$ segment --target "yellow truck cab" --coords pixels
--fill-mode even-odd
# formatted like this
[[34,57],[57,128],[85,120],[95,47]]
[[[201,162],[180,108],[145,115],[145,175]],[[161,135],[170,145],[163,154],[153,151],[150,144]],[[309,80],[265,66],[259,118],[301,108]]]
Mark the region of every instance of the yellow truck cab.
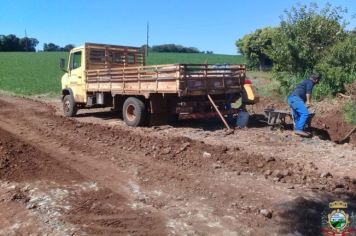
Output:
[[72,95],[76,103],[86,103],[87,95],[86,97],[85,82],[85,70],[86,66],[85,57],[85,52],[84,47],[78,47],[71,50],[69,59],[68,64],[67,72],[62,77],[62,91],[65,93],[62,95]]
[[218,115],[217,114],[207,96],[211,97],[222,114],[234,112],[228,105],[241,97],[244,104],[254,104],[257,100],[249,82],[245,84],[246,70],[245,65],[236,64],[232,65],[192,64],[175,64],[146,66],[144,48],[87,43],[83,46],[75,48],[70,51],[67,69],[64,68],[65,62],[62,58],[60,63],[61,68],[66,71],[61,80],[63,109],[65,116],[75,116],[78,109],[97,107],[111,107],[122,113],[125,123],[130,126],[140,126],[154,123],[155,118],[167,120],[171,118],[204,118]]

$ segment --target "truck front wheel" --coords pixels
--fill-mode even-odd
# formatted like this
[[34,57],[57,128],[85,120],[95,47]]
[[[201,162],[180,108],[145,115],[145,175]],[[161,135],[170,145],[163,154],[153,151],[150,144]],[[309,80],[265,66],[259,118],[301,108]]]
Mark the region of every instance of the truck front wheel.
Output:
[[125,100],[125,101],[123,105],[123,116],[125,123],[129,126],[138,127],[136,126],[141,126],[144,124],[146,117],[146,111],[144,102],[134,97],[130,97]]
[[66,95],[63,99],[63,111],[65,116],[68,117],[72,117],[76,115],[77,111],[77,105],[72,95]]

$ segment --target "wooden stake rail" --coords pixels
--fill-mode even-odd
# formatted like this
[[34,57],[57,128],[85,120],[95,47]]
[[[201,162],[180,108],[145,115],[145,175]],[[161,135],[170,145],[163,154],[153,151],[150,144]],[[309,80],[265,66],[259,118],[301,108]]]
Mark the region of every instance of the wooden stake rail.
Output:
[[89,83],[92,78],[96,81],[100,80],[101,77],[108,77],[117,76],[125,78],[131,76],[138,79],[143,78],[155,77],[157,78],[163,76],[163,77],[186,78],[192,79],[207,78],[227,78],[236,79],[236,81],[243,77],[245,72],[242,68],[238,67],[234,67],[227,69],[218,71],[213,68],[206,68],[203,70],[193,70],[190,68],[197,68],[197,65],[162,65],[158,66],[153,66],[131,67],[122,67],[103,69],[87,70],[86,74]]
[[142,48],[108,45],[104,45],[87,43],[85,46],[86,54],[85,62],[86,68],[86,81],[87,91],[92,92],[114,92],[118,94],[123,94],[136,92],[141,94],[158,93],[178,93],[178,96],[195,96],[199,95],[237,93],[241,92],[246,70],[245,66],[236,64],[230,65],[194,64],[173,64],[163,65],[145,66],[144,50]]
[[241,91],[245,70],[244,66],[238,65],[231,65],[227,68],[216,68],[212,65],[180,64],[172,64],[168,65],[144,66],[134,66],[86,70],[86,79],[88,91],[111,91],[109,90],[121,91],[123,94],[137,90],[138,93],[158,92],[179,93],[179,96],[188,95],[226,94],[227,93],[237,93]]

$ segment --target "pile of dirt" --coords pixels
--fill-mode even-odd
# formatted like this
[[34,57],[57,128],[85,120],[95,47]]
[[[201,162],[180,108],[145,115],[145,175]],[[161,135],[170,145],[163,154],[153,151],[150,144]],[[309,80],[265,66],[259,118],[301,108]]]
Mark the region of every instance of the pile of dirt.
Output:
[[79,174],[63,164],[58,162],[46,154],[40,151],[34,147],[28,144],[23,142],[6,131],[0,128],[0,180],[19,181],[28,181],[40,179],[54,180],[60,182],[68,180],[80,180],[80,176]]
[[[331,111],[321,116],[316,116],[313,120],[312,126],[318,129],[320,134],[321,133],[322,133],[326,139],[333,140],[331,141],[337,142],[345,137],[354,127],[346,122],[344,118],[344,115],[340,108],[336,108]],[[356,145],[356,133],[353,133],[348,139],[343,141],[351,144]]]
[[[346,134],[351,131],[355,127],[345,122],[343,111],[340,109],[343,107],[344,101],[336,99],[332,101],[324,101],[316,103],[317,111],[312,123],[313,133],[325,140],[330,140],[334,142],[337,142],[345,137]],[[264,114],[264,109],[268,108],[272,108],[280,110],[284,110],[289,111],[290,109],[287,103],[283,103],[279,101],[276,101],[268,97],[261,97],[260,102],[250,108],[252,113],[260,114]],[[356,133],[354,133],[350,138],[344,141],[351,144],[356,145]],[[292,124],[291,120],[287,119],[288,123]],[[292,126],[288,127],[291,128]]]

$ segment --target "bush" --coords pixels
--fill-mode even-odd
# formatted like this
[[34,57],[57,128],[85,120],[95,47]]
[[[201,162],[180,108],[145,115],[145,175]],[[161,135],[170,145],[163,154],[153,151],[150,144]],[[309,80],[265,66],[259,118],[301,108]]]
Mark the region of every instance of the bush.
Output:
[[342,23],[344,10],[339,7],[332,8],[329,4],[320,10],[316,3],[309,6],[303,5],[296,7],[292,7],[291,11],[286,11],[277,32],[272,40],[272,45],[267,54],[272,60],[275,66],[274,70],[283,71],[288,71],[295,74],[314,70],[315,65],[327,54],[329,48],[345,38],[346,34]]
[[287,96],[293,91],[297,84],[306,78],[310,74],[296,74],[285,72],[275,72],[275,70],[272,74],[272,79],[278,81],[280,86],[278,92],[282,95],[286,97]]
[[272,40],[277,29],[275,28],[267,27],[262,29],[258,29],[254,32],[246,35],[242,38],[236,41],[236,45],[240,53],[247,58],[248,66],[250,68],[263,70],[272,68],[272,62],[267,53],[268,50],[272,44]]
[[[303,74],[296,74],[284,72],[273,72],[273,76],[272,80],[274,80],[278,81],[280,86],[278,91],[281,95],[285,97],[289,95],[295,88],[297,84],[304,80],[309,78],[310,73],[307,72]],[[324,79],[322,79],[318,85],[314,86],[313,91],[312,98],[318,100],[327,97],[331,97],[335,94],[333,92],[335,89],[329,82]]]
[[316,66],[316,70],[318,70],[323,77],[322,84],[326,91],[320,91],[320,97],[327,93],[334,95],[339,92],[345,92],[345,84],[350,84],[356,80],[356,38],[355,34],[350,33],[350,35],[344,40],[340,42],[335,45],[328,51],[327,56],[322,59]]
[[293,7],[290,12],[286,11],[285,16],[280,25],[272,40],[272,45],[265,51],[273,62],[273,78],[280,82],[281,86],[280,91],[283,95],[287,95],[293,90],[297,83],[306,78],[315,70],[322,75],[321,83],[314,87],[313,97],[317,99],[334,95],[339,92],[344,92],[344,88],[345,84],[352,83],[356,78],[356,41],[354,32],[345,32],[345,25],[342,23],[344,10],[339,7],[332,8],[328,3],[322,10],[315,4],[308,7],[302,4],[299,8]]

